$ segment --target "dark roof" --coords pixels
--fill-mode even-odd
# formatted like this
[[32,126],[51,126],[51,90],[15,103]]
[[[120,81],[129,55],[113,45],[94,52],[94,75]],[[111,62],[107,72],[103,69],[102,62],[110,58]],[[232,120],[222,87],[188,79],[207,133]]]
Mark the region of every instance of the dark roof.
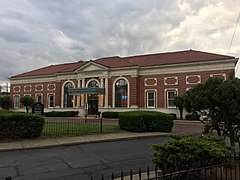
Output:
[[[182,51],[162,53],[142,55],[126,57],[120,57],[116,56],[112,57],[100,58],[93,61],[97,63],[110,68],[125,67],[139,66],[140,67],[151,66],[162,65],[173,64],[186,63],[197,62],[217,60],[222,60],[226,59],[235,58],[235,57],[230,56],[211,53],[193,50],[185,50],[187,51]],[[87,63],[89,61],[79,61],[75,63],[70,63],[54,65],[49,66],[28,72],[14,76],[10,77],[12,78],[25,77],[29,76],[48,75],[55,74],[57,73],[72,72]]]

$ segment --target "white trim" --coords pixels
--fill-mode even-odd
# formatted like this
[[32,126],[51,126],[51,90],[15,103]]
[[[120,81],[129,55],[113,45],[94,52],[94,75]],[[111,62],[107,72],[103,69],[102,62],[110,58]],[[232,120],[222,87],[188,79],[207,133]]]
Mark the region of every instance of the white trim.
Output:
[[[201,75],[190,75],[186,76],[186,84],[197,84],[201,83]],[[192,78],[190,77],[197,77],[198,78],[198,82],[194,83],[189,82],[188,79],[188,78]]]
[[35,102],[38,102],[36,98],[38,97],[36,96],[41,96],[41,102],[43,105],[43,93],[36,93],[35,96]]
[[[47,93],[47,99],[46,97],[47,102],[46,105],[47,103],[47,108],[55,108],[55,93]],[[52,95],[53,95],[53,107],[48,106],[50,105],[49,96]]]
[[[145,81],[145,86],[157,86],[157,78],[145,78],[144,83]],[[152,80],[152,79],[156,82],[152,85],[148,85],[147,82],[148,80]]]
[[165,104],[165,108],[176,108],[176,106],[169,106],[168,99],[168,92],[175,91],[176,93],[176,97],[178,94],[178,88],[168,88],[166,89],[165,90],[164,96]]
[[[54,83],[50,83],[52,84],[48,84],[47,87],[47,91],[55,91],[56,89],[56,84]],[[49,85],[50,86],[53,85],[55,87],[53,89],[49,89]]]
[[[113,82],[112,86],[113,88],[112,93],[113,91],[112,96],[112,108],[115,108],[115,84],[118,80],[122,79],[126,80],[126,81],[128,85],[128,94],[127,101],[128,99],[127,104],[127,108],[131,107],[130,106],[130,84],[128,79],[124,77],[120,77],[116,78]],[[121,108],[120,106],[119,108]]]
[[226,79],[226,73],[220,73],[218,74],[210,74],[210,77],[219,76],[225,77],[224,78],[225,81]]
[[[13,86],[13,92],[21,92],[21,86]],[[20,89],[17,91],[14,89],[16,88],[18,87]]]
[[[178,85],[178,77],[176,76],[171,76],[169,77],[165,77],[164,80],[164,85]],[[171,84],[169,84],[165,81],[167,81],[167,79],[175,79],[175,83]]]
[[[13,104],[14,108],[20,108],[20,94],[14,94],[13,97],[13,102],[14,100]],[[15,97],[19,97],[19,99],[18,106],[14,106],[16,105],[15,98]]]
[[[31,92],[32,90],[32,85],[24,85],[24,92]],[[26,87],[30,87],[30,90],[26,90]]]
[[[35,85],[35,91],[38,92],[43,91],[43,84],[39,84]],[[36,87],[41,87],[41,90],[37,90],[39,89]]]
[[[145,92],[145,99],[144,97],[145,101],[145,105],[143,105],[147,108],[151,108],[150,109],[158,107],[157,106],[157,90],[155,89],[146,89]],[[149,106],[148,103],[148,93],[154,93],[154,106]]]
[[30,96],[31,98],[31,94],[24,94],[24,96]]
[[86,87],[88,87],[89,83],[93,81],[96,81],[97,82],[99,87],[100,87],[100,83],[99,80],[98,80],[94,78],[90,79],[89,79],[86,84]]
[[[64,108],[64,88],[65,84],[69,83],[68,82],[72,83],[72,84],[75,89],[75,85],[73,81],[72,80],[68,80],[66,81],[62,84],[61,93],[61,108]],[[73,96],[73,108],[75,104],[75,96]]]

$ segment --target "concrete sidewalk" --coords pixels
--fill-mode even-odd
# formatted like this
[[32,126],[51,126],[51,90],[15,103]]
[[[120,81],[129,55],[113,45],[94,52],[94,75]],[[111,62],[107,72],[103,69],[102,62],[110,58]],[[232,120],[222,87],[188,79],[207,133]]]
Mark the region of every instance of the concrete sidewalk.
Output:
[[13,142],[6,142],[0,143],[0,151],[20,150],[24,149],[28,149],[43,148],[60,146],[67,145],[71,145],[82,144],[98,142],[117,141],[130,139],[145,138],[150,137],[167,136],[171,134],[169,133],[156,132],[138,133],[125,132],[121,132],[119,133],[105,134],[87,135],[83,136],[67,137],[47,138],[30,139],[26,139],[22,140],[20,139]]

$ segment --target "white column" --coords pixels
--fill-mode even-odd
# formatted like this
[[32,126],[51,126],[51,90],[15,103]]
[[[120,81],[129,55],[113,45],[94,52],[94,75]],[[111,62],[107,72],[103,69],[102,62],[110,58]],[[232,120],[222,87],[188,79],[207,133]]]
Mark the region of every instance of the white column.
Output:
[[[85,102],[84,99],[84,95],[81,95],[81,107],[83,107]],[[86,78],[82,79],[81,88],[85,88],[85,79]]]
[[108,108],[108,77],[106,77],[105,80],[105,108]]
[[[99,97],[99,107],[103,107],[104,99],[102,94],[101,94],[97,97]],[[101,76],[100,81],[100,88],[103,88],[104,86],[104,80]]]
[[[77,95],[77,107],[80,107],[80,95]],[[78,79],[77,89],[78,87],[79,89],[81,84],[80,83],[80,79]]]

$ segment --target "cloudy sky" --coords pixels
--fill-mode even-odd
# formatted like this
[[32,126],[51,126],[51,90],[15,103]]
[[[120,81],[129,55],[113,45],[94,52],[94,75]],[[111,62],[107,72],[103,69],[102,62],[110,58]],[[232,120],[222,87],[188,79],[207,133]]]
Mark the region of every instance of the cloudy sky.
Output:
[[[150,53],[192,49],[224,54],[227,54],[228,50],[240,10],[240,0],[0,0],[0,84],[8,82],[7,78],[17,74],[53,64],[93,59],[110,56],[125,56]],[[239,21],[229,53],[228,54],[240,58],[240,23]]]

